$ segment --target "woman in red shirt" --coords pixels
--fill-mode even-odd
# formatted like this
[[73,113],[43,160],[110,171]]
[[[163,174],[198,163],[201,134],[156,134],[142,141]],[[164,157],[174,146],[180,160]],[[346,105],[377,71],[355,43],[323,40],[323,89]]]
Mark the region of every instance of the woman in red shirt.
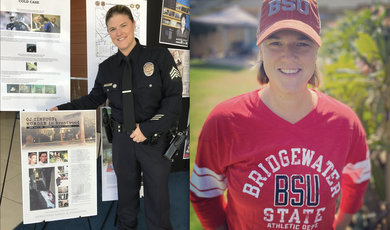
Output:
[[[316,61],[318,49],[321,45],[320,30],[321,25],[316,0],[283,1],[271,0],[264,0],[260,19],[257,44],[260,51],[260,67],[258,79],[263,88],[230,99],[218,105],[207,118],[199,138],[198,149],[191,181],[191,201],[204,229],[228,229],[232,230],[259,229],[344,229],[351,220],[352,214],[360,209],[365,191],[370,177],[369,151],[365,139],[365,132],[356,114],[346,105],[316,90],[309,88],[309,84],[316,88],[319,83]],[[336,215],[336,201],[341,194],[341,201]],[[227,202],[223,195],[227,189]]]

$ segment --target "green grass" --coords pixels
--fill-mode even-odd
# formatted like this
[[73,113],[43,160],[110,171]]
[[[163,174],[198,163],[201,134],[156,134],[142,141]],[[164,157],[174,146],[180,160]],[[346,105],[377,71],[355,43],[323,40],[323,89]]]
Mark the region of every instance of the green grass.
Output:
[[[243,69],[235,67],[210,65],[202,61],[196,60],[191,61],[190,80],[190,119],[191,123],[190,138],[190,152],[191,156],[190,172],[192,173],[194,161],[195,161],[198,138],[204,122],[208,115],[215,106],[221,102],[232,97],[251,91],[260,87],[256,79],[257,74],[256,70]],[[203,229],[191,205],[190,210],[190,229],[193,230]]]

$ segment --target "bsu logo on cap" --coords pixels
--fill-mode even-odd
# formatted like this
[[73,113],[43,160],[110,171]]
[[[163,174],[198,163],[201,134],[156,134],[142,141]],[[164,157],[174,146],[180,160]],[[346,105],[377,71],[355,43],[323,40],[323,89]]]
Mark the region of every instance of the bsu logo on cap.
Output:
[[268,37],[277,31],[284,29],[290,29],[295,30],[304,34],[317,43],[318,46],[321,46],[321,37],[320,39],[321,24],[318,9],[317,0],[264,0],[262,6],[258,32],[257,37],[257,45],[259,45]]
[[274,0],[269,2],[269,12],[268,17],[277,13],[282,9],[282,11],[292,11],[297,10],[298,12],[302,14],[307,15],[309,14],[309,7],[310,3],[306,0]]

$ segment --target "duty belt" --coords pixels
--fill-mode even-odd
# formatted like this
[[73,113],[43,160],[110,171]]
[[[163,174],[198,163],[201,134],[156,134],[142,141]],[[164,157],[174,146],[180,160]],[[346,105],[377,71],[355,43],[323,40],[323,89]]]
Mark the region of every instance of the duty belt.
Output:
[[[159,138],[161,137],[161,134],[156,133],[152,135],[152,137],[146,139],[142,144],[149,145],[153,145],[157,143]],[[123,124],[116,121],[112,119],[111,118],[111,123],[114,130],[115,130],[119,133],[125,133],[125,130],[123,128]],[[130,135],[129,133],[128,135]]]
[[123,124],[116,121],[112,119],[111,118],[111,122],[113,129],[120,133],[124,133],[125,132],[122,128]]

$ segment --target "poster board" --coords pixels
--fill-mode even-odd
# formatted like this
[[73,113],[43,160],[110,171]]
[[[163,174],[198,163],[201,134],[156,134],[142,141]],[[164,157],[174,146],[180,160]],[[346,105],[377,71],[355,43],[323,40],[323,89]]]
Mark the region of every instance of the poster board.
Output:
[[95,1],[86,0],[87,20],[87,54],[88,76],[88,93],[93,88],[98,70],[98,65],[106,59],[117,52],[117,47],[112,42],[106,27],[105,20],[106,12],[112,7],[119,4],[128,6],[132,12],[134,20],[136,23],[135,37],[138,38],[141,45],[146,45],[147,41],[147,0],[117,0]]
[[163,0],[162,12],[161,14],[160,37],[160,43],[172,45],[176,46],[187,47],[189,46],[190,30],[190,7],[189,0]]
[[1,0],[0,25],[0,44],[1,48],[0,71],[0,111],[17,111],[21,110],[34,111],[46,110],[56,105],[70,101],[70,0],[60,1],[41,0],[37,1],[21,1]]
[[23,223],[26,224],[96,215],[97,213],[96,167],[96,114],[94,110],[80,110],[76,111],[36,112],[20,112],[22,186],[23,214]]
[[101,107],[100,111],[101,123],[101,151],[102,149],[101,156],[101,163],[102,169],[101,167],[102,177],[102,201],[112,201],[118,199],[117,184],[117,180],[113,164],[112,155],[112,144],[108,141],[107,137],[103,123],[103,114],[101,110],[106,109],[109,116],[111,115],[111,107]]
[[174,60],[181,75],[183,88],[182,97],[190,97],[190,52],[189,50],[168,48]]

